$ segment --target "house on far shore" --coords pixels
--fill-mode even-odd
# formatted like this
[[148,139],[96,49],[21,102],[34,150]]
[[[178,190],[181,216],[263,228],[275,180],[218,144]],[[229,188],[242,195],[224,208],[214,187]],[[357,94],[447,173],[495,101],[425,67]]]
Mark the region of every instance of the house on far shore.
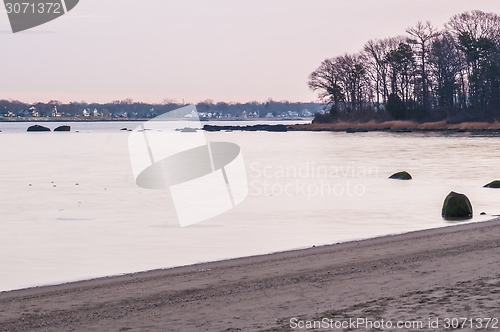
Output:
[[57,107],[55,104],[52,110],[51,115],[53,117],[59,117],[62,115],[58,112]]
[[33,106],[29,108],[29,110],[31,114],[32,117],[39,117],[39,113],[37,109],[35,109],[37,108]]

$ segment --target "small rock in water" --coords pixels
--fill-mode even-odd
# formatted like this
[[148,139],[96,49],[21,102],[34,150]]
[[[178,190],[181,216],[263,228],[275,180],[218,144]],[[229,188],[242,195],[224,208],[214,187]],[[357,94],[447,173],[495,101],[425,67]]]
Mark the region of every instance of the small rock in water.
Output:
[[412,178],[412,177],[409,173],[405,171],[400,171],[402,172],[398,172],[390,176],[389,179],[406,180],[411,180]]
[[64,126],[60,126],[54,129],[55,132],[60,131],[68,131],[68,133],[71,129],[71,127],[67,125],[62,125]]
[[31,182],[30,184],[29,182],[29,186],[32,186]]
[[78,183],[74,184],[77,186],[80,184]]
[[37,125],[32,125],[34,126],[30,126],[27,130],[29,132],[35,132],[52,131],[48,128],[43,126]]
[[486,213],[485,212],[481,212],[480,215],[486,215]]
[[53,186],[54,187],[56,187],[55,183]]
[[483,188],[500,188],[500,180],[497,180],[493,181],[483,186]]

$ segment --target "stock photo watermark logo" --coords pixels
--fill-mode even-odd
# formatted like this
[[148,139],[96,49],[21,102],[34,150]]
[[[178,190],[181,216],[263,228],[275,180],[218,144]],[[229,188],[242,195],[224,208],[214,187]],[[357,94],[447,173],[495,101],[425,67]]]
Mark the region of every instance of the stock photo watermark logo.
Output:
[[346,165],[320,165],[314,162],[308,161],[299,165],[265,165],[259,162],[254,162],[250,164],[250,186],[249,196],[301,196],[310,200],[320,196],[363,196],[366,192],[364,181],[369,178],[379,178],[379,172],[377,166],[348,164]]
[[138,126],[130,133],[128,144],[133,174],[137,185],[142,188],[151,189],[169,189],[181,227],[191,225],[211,218],[230,210],[243,201],[248,193],[247,177],[243,158],[239,146],[229,142],[207,142],[199,120],[195,105],[191,105],[172,111],[168,112]]
[[78,4],[79,0],[50,0],[46,1],[42,0],[4,0],[5,7],[13,33],[15,33],[33,28],[53,20],[65,14],[74,8]]

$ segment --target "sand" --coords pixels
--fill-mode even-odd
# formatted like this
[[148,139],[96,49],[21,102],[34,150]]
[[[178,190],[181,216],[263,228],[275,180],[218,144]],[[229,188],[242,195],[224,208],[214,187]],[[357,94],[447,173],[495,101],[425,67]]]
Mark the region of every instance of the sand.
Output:
[[[359,330],[387,331],[396,330],[397,323],[416,324],[403,329],[410,331],[426,330],[446,331],[447,318],[467,318],[461,331],[482,330],[500,331],[500,308],[500,219],[487,222],[474,223],[320,247],[134,274],[59,285],[0,293],[0,331],[290,331],[297,327],[320,321],[330,324],[324,331]],[[493,318],[486,330],[486,318]],[[364,323],[358,319],[371,320]]]

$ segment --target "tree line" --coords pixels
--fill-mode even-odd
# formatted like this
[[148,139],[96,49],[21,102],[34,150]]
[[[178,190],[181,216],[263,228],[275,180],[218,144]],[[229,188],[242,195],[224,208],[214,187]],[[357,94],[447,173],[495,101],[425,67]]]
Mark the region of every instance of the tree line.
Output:
[[[84,101],[80,102],[62,103],[56,100],[52,100],[46,103],[39,102],[32,104],[22,102],[15,100],[9,100],[1,99],[0,104],[0,116],[7,117],[31,117],[35,114],[40,117],[49,117],[53,116],[70,117],[97,116],[103,118],[151,118],[187,105],[167,98],[161,103],[156,104],[135,102],[131,99],[119,100],[108,103],[88,103]],[[214,118],[267,117],[294,117],[311,116],[322,109],[323,104],[314,102],[299,102],[277,101],[270,99],[265,102],[230,103],[207,100],[196,104],[197,109],[201,116]]]
[[310,74],[308,82],[309,88],[317,93],[331,116],[323,117],[323,121],[331,121],[337,119],[350,119],[391,118],[399,120],[408,119],[422,121],[447,119],[451,121],[500,120],[500,15],[475,10],[453,16],[440,30],[428,22],[419,22],[406,30],[406,35],[368,41],[359,53],[347,54],[324,60],[317,69]]

